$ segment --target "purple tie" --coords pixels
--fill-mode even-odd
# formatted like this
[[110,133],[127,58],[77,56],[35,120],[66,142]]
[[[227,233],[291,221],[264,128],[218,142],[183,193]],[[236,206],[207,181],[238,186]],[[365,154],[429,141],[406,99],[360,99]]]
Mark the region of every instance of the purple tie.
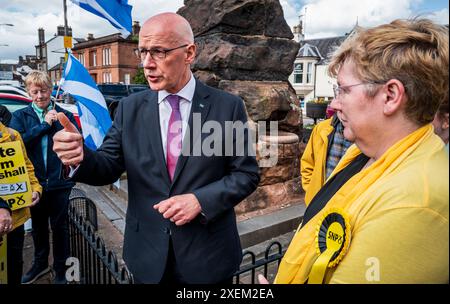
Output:
[[166,150],[167,154],[167,168],[171,181],[173,181],[176,166],[178,158],[181,152],[182,142],[182,122],[180,110],[179,106],[180,104],[180,99],[178,95],[170,95],[166,97],[172,109],[169,121],[167,136]]

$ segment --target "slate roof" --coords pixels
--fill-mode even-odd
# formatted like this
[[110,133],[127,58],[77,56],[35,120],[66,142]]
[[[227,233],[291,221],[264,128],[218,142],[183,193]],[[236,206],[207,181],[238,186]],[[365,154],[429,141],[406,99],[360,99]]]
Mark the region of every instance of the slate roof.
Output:
[[325,64],[335,48],[339,46],[348,36],[346,35],[344,36],[332,37],[328,38],[314,39],[305,40],[300,42],[301,46],[296,58],[303,57],[315,57],[320,58],[317,64]]

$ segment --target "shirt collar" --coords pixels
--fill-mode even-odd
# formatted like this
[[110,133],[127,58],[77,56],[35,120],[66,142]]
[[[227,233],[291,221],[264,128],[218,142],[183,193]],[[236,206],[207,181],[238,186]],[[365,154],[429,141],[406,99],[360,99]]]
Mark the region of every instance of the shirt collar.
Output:
[[191,72],[190,79],[188,82],[179,92],[175,93],[170,93],[164,90],[158,91],[158,104],[160,104],[168,95],[172,95],[172,94],[180,96],[183,99],[189,102],[192,102],[195,90],[196,84],[195,78],[193,76]]
[[[44,112],[44,110],[40,108],[33,102],[32,103],[32,107],[33,109],[36,113],[37,114],[42,116]],[[50,102],[46,110],[46,112],[47,112],[53,109],[52,102]]]

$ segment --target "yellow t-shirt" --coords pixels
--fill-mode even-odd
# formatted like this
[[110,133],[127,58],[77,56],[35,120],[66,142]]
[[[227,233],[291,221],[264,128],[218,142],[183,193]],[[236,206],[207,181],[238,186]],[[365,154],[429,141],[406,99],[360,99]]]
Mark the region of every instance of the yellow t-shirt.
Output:
[[[327,269],[324,283],[449,283],[449,161],[442,142],[433,132],[432,127],[427,125],[393,146],[376,162],[356,175],[334,195],[325,208],[296,233],[280,265],[275,283],[304,283],[308,278],[312,266],[317,258],[314,236],[321,213],[332,207],[343,208],[350,219],[351,238],[347,253],[336,267]],[[351,146],[338,166],[342,167],[359,152],[356,146]]]

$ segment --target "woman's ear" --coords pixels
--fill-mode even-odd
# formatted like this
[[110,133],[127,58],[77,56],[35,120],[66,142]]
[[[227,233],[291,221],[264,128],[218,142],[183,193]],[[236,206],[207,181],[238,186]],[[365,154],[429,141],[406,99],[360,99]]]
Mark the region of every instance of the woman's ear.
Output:
[[384,108],[383,110],[385,115],[392,115],[396,113],[402,106],[406,100],[405,90],[404,86],[402,82],[396,79],[390,79],[384,86],[383,90],[385,98],[384,103]]

